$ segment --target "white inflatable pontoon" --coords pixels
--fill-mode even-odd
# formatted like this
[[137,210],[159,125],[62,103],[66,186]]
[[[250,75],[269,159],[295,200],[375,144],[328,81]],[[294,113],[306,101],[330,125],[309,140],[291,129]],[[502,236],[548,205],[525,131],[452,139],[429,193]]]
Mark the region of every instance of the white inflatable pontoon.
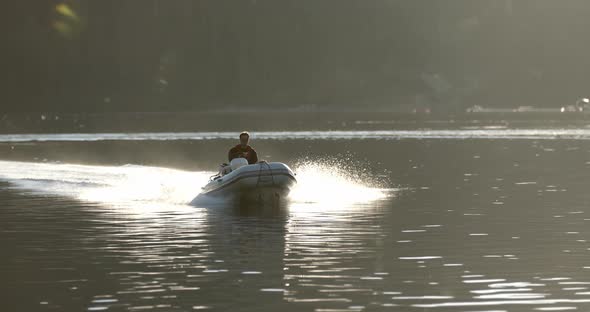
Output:
[[209,183],[202,188],[202,195],[252,199],[260,198],[260,196],[272,195],[278,198],[285,197],[296,182],[295,173],[286,165],[279,162],[272,162],[268,163],[263,161],[255,164],[249,165],[246,159],[242,158],[236,158],[231,161],[229,165],[222,165],[218,174],[210,179]]

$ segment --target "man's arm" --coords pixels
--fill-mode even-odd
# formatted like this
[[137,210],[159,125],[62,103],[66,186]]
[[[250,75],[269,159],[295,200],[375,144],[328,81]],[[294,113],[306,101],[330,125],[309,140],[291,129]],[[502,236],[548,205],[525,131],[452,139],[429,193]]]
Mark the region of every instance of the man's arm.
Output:
[[232,162],[231,161],[234,157],[233,158],[234,154],[234,148],[233,148],[229,150],[228,155],[228,161]]
[[251,153],[250,157],[253,165],[254,164],[258,162],[258,159],[256,151],[253,149],[252,148],[250,155]]

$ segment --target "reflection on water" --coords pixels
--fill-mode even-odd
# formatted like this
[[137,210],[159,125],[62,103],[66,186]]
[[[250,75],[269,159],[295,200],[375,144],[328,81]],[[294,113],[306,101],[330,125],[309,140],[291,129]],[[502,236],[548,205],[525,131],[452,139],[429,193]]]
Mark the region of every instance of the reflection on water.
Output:
[[[110,167],[0,162],[0,246],[8,257],[0,257],[0,273],[4,278],[3,291],[18,310],[121,311],[217,310],[256,311],[550,311],[573,310],[585,311],[590,305],[590,271],[586,205],[589,201],[586,157],[590,147],[583,141],[556,141],[552,143],[499,141],[438,142],[433,141],[393,142],[386,146],[374,141],[372,162],[385,164],[397,185],[373,185],[343,172],[331,175],[324,165],[303,164],[297,168],[301,189],[296,190],[293,200],[278,210],[255,206],[186,206],[182,202],[194,189],[193,185],[206,182],[208,173],[141,166]],[[109,196],[117,189],[130,190],[133,196]],[[346,148],[367,150],[367,142],[354,143]],[[102,196],[87,196],[95,188],[103,191]]]

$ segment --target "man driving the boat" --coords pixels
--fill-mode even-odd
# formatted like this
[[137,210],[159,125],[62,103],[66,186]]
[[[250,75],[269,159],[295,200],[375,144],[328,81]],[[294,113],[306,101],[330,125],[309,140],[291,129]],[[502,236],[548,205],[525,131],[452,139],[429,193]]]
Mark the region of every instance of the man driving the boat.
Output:
[[256,164],[258,161],[257,153],[249,144],[248,146],[249,140],[249,132],[242,132],[239,136],[240,144],[236,145],[235,147],[231,148],[228,154],[228,158],[230,162],[235,158],[244,158],[248,160],[248,164]]

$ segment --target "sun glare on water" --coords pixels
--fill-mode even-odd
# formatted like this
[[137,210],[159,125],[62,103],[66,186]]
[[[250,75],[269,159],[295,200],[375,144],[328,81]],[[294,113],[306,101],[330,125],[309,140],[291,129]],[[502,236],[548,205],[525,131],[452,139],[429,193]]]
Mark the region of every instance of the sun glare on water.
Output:
[[[30,192],[70,197],[89,202],[105,203],[111,205],[141,206],[150,205],[186,205],[199,194],[212,172],[194,172],[163,168],[132,165],[118,166],[96,166],[50,163],[35,163],[0,161],[0,180],[8,181],[11,186]],[[368,182],[360,176],[334,163],[305,162],[295,168],[298,182],[289,196],[289,202],[293,205],[329,209],[329,207],[344,207],[354,205],[359,205],[387,197],[387,190],[374,187],[375,183]]]

